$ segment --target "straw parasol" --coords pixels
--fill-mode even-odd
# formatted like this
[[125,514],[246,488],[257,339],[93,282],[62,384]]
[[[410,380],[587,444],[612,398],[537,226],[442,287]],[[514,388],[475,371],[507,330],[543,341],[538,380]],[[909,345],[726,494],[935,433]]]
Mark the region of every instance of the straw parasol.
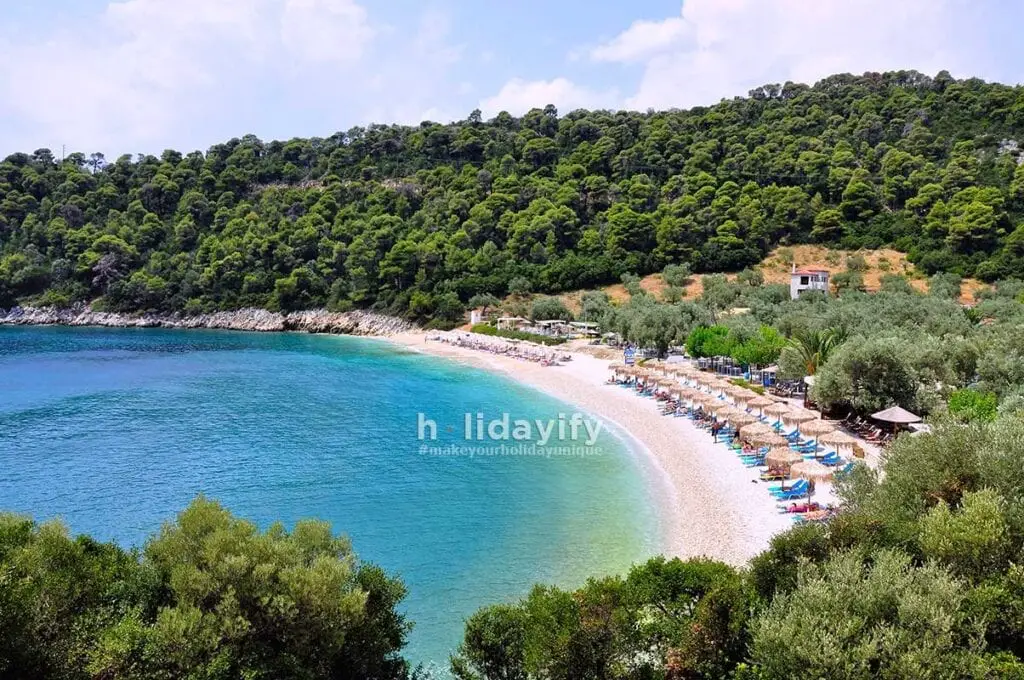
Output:
[[799,424],[818,419],[818,416],[808,411],[801,409],[794,409],[782,414],[782,420],[787,422]]
[[783,468],[790,469],[796,464],[804,462],[802,456],[788,448],[781,446],[776,446],[766,455],[765,461],[769,468]]
[[713,413],[717,413],[726,409],[729,408],[729,405],[717,399],[713,398],[705,403],[704,404],[704,408],[705,410]]
[[765,396],[759,395],[748,401],[748,407],[763,409],[766,407],[771,407],[777,403],[773,400]]
[[682,386],[684,387],[680,387],[678,391],[680,398],[691,402],[696,400],[701,393],[698,391],[690,387]]
[[732,424],[738,427],[746,426],[757,422],[757,418],[750,414],[738,410],[735,415],[730,415],[727,420]]
[[815,481],[825,481],[831,479],[834,471],[830,468],[816,461],[805,461],[794,464],[791,469],[791,474],[795,477],[801,477],[808,480]]
[[[762,409],[762,412],[767,415],[771,415],[780,416],[789,413],[791,409],[789,405],[783,402],[779,402],[767,406]],[[753,401],[748,405],[753,406]]]
[[752,424],[741,427],[739,433],[742,438],[749,438],[756,435],[761,435],[770,433],[774,433],[771,427],[762,423],[754,423]]
[[834,446],[851,446],[856,443],[857,440],[851,436],[841,431],[836,430],[825,434],[819,437],[819,441],[822,443]]
[[752,445],[759,446],[773,446],[788,447],[789,442],[786,438],[779,434],[774,432],[768,432],[770,433],[761,434],[750,437],[747,439]]
[[711,386],[717,382],[717,378],[712,374],[705,373],[701,373],[695,377],[696,382],[702,385],[707,386]]
[[806,422],[800,423],[799,430],[802,434],[816,437],[820,435],[827,434],[835,431],[835,427],[831,424],[822,420],[812,420]]

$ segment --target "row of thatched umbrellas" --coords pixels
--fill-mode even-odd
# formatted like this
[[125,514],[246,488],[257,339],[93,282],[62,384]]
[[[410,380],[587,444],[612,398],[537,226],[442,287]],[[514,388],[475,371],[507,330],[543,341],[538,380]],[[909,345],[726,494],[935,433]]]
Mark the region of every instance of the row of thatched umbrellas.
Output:
[[[659,386],[706,411],[714,414],[716,418],[738,428],[740,438],[755,446],[772,447],[766,457],[766,464],[771,468],[787,468],[793,476],[816,480],[829,479],[834,471],[816,461],[805,461],[801,455],[789,448],[788,440],[745,408],[757,410],[763,415],[795,427],[805,436],[814,438],[815,443],[822,443],[836,447],[851,447],[856,440],[811,412],[784,402],[780,402],[728,381],[716,375],[703,372],[690,364],[663,364],[655,368],[612,364],[610,368],[618,374],[632,376],[646,384]],[[681,385],[673,376],[685,379],[710,391],[704,391],[693,386]],[[728,397],[735,403],[731,404],[718,398],[718,393]]]

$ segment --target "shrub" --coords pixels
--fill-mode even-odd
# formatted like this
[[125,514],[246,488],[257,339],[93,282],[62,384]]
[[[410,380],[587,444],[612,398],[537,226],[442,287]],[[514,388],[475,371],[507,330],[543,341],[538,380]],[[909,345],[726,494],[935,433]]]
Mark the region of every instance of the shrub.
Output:
[[948,404],[949,412],[954,415],[963,422],[980,421],[990,422],[995,420],[998,414],[998,397],[992,392],[980,392],[974,389],[967,388],[953,392],[950,396]]

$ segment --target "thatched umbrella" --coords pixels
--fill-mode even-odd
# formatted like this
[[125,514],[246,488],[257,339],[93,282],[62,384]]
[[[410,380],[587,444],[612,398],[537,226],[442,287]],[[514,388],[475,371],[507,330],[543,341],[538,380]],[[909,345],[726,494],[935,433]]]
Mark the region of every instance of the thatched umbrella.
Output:
[[706,386],[711,386],[717,382],[717,378],[715,375],[708,373],[701,373],[695,377],[696,383]]
[[798,424],[799,431],[803,434],[816,437],[820,435],[827,434],[835,431],[835,426],[823,420],[811,420]]
[[737,427],[742,427],[757,423],[757,418],[750,414],[738,410],[735,415],[729,415],[728,422]]
[[758,395],[748,401],[748,406],[761,409],[775,405],[777,403],[768,397],[762,395]]
[[712,413],[717,413],[730,407],[728,404],[715,398],[713,398],[704,404],[704,409]]
[[[772,404],[762,407],[762,412],[766,415],[780,416],[790,412],[791,408],[786,402],[773,402]],[[751,402],[750,406],[753,406],[753,402]]]
[[771,427],[762,423],[755,423],[744,426],[740,429],[740,437],[747,438],[754,435],[761,434],[774,433]]
[[802,456],[787,447],[780,446],[776,446],[766,455],[765,461],[769,468],[784,468],[790,470],[796,464],[804,462]]
[[755,434],[744,438],[754,446],[768,446],[787,447],[789,443],[787,439],[778,434],[773,431],[763,433]]
[[782,414],[782,420],[787,423],[799,424],[818,419],[818,416],[808,411],[801,409],[795,409]]
[[798,424],[799,430],[803,435],[813,437],[816,449],[818,444],[818,437],[823,434],[827,434],[835,431],[835,426],[822,420],[813,420]]
[[816,461],[805,461],[794,464],[791,469],[791,474],[795,477],[800,477],[812,481],[826,481],[831,479],[834,473],[834,470]]
[[836,447],[851,447],[855,444],[857,440],[851,436],[839,430],[836,430],[832,432],[824,434],[819,437],[819,442]]

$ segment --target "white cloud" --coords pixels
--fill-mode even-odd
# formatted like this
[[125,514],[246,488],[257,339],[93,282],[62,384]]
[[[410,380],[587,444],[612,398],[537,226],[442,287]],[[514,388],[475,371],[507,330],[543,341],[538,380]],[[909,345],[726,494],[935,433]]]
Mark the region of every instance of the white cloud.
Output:
[[[232,95],[248,96],[261,86],[280,86],[282,69],[295,66],[336,70],[356,63],[366,51],[375,34],[364,9],[352,0],[111,0],[99,15],[60,30],[44,44],[12,35],[0,42],[0,114],[16,123],[0,133],[0,155],[28,143],[58,148],[63,142],[78,150],[154,151],[173,145],[195,127],[197,122],[239,103]],[[248,121],[247,112],[241,111],[239,121]]]
[[860,73],[893,69],[916,69],[930,74],[946,68],[957,72],[971,67],[971,48],[963,49],[953,29],[961,12],[969,12],[971,5],[953,0],[689,0],[684,1],[680,15],[658,22],[638,21],[614,39],[590,51],[593,62],[643,62],[644,72],[635,95],[627,101],[631,109],[663,108],[713,104],[722,98],[745,95],[749,89],[770,82],[810,82],[838,72]]
[[630,62],[649,57],[670,47],[686,36],[688,25],[681,17],[671,17],[661,21],[637,21],[625,31],[609,42],[593,49],[589,54],[594,61]]
[[324,61],[353,62],[358,60],[374,36],[374,31],[369,24],[366,10],[352,0],[286,0],[282,18],[282,38],[285,46],[300,57],[310,61]]
[[479,107],[485,117],[492,117],[503,110],[515,115],[520,115],[534,108],[542,108],[549,104],[554,104],[562,113],[581,108],[595,109],[615,107],[619,97],[615,91],[596,91],[573,83],[565,78],[560,77],[552,80],[527,81],[518,78],[508,81],[497,94],[480,102]]

